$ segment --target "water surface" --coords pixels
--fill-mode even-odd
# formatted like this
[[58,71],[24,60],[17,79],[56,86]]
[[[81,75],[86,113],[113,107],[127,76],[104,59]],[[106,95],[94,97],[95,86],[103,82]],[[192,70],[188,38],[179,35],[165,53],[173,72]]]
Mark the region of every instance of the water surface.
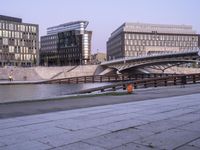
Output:
[[45,98],[60,96],[68,94],[74,92],[82,90],[101,86],[111,84],[109,83],[84,83],[82,84],[33,84],[15,85],[0,85],[0,103],[5,102],[15,101],[28,100],[38,99]]

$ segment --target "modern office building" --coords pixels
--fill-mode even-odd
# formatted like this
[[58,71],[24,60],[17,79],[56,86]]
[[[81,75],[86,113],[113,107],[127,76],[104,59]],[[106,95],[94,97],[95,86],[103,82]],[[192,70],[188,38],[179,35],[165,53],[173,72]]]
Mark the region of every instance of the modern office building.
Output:
[[56,66],[77,65],[81,65],[88,64],[90,61],[91,49],[91,43],[92,31],[87,31],[86,28],[89,22],[85,21],[75,21],[48,28],[47,31],[47,35],[41,37],[40,61],[41,66],[42,65],[49,66]]
[[108,60],[120,58],[125,57],[134,57],[146,55],[153,55],[163,53],[169,53],[197,49],[200,45],[200,35],[196,33],[190,25],[172,25],[156,24],[134,23],[125,23],[122,25],[112,33],[108,41],[107,42],[107,58]]
[[0,66],[5,66],[9,65],[14,66],[31,66],[36,65],[38,58],[39,36],[38,25],[34,24],[27,23],[23,23],[21,18],[17,18],[13,17],[5,16],[0,15]]

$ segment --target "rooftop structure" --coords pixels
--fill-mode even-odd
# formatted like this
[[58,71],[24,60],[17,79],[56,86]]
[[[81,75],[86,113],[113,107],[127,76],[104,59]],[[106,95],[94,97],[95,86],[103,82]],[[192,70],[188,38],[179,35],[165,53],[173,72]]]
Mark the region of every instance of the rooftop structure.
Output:
[[113,36],[122,31],[127,32],[143,32],[150,33],[154,32],[159,33],[166,33],[183,34],[196,34],[196,33],[195,29],[194,31],[191,25],[182,25],[158,24],[141,23],[134,23],[126,22],[118,28],[113,32],[112,31],[111,36]]
[[22,19],[20,18],[12,17],[8,16],[0,15],[0,20],[9,21],[22,23]]
[[86,28],[89,23],[88,21],[76,21],[72,22],[66,23],[51,27],[47,28],[47,35],[56,34],[60,32],[74,30],[82,30],[86,29]]

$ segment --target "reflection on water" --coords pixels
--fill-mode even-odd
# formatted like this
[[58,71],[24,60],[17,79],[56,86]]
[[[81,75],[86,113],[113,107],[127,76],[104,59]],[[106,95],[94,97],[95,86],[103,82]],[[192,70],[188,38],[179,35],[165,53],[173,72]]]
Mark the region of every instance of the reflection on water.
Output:
[[27,85],[0,85],[0,103],[3,102],[15,101],[26,100],[30,100],[43,98],[54,97],[68,94],[69,93],[77,91],[105,85],[107,85],[110,83],[85,83],[83,84],[39,84]]

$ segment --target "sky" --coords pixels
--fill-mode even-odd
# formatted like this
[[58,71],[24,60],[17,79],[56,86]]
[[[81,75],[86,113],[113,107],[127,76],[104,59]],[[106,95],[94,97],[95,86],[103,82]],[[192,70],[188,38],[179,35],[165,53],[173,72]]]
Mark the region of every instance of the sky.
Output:
[[56,25],[61,24],[68,22],[80,20],[86,20],[90,22],[87,29],[93,31],[92,44],[92,53],[101,52],[106,52],[106,42],[113,31],[125,22],[155,23],[158,24],[181,24],[192,25],[195,30],[200,34],[200,19],[199,12],[200,0],[0,0],[0,15],[4,15],[22,18],[23,22],[30,23],[39,24],[40,37],[46,34],[46,28]]

